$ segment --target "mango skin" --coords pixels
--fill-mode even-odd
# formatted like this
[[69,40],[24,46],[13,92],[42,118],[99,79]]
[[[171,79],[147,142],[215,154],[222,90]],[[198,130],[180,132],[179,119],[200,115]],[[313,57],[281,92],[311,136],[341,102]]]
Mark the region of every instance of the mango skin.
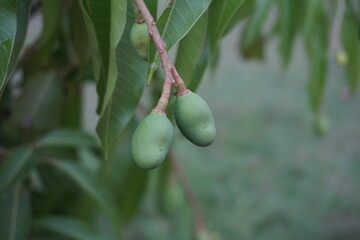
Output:
[[142,59],[147,60],[148,54],[148,46],[150,39],[149,33],[148,32],[148,28],[146,24],[147,23],[134,23],[134,24],[131,29],[130,34],[130,39],[132,44],[136,50],[138,54]]
[[174,111],[175,115],[175,119],[178,126],[183,135],[190,141],[196,145],[203,147],[211,145],[215,139],[216,135],[216,131],[214,118],[210,108],[206,102],[198,95],[190,91],[187,94],[177,97]]
[[133,135],[131,144],[131,148],[132,156],[135,162],[139,167],[150,170],[155,168],[159,166],[164,160],[167,154],[173,140],[173,127],[170,121],[165,114],[157,113],[151,113],[142,120],[136,129]]

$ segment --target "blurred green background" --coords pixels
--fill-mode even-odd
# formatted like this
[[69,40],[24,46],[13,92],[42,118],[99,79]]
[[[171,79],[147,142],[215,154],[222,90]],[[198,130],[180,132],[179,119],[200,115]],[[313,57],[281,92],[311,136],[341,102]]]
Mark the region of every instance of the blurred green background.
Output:
[[[206,222],[214,237],[225,240],[247,239],[251,240],[322,239],[360,239],[360,130],[359,126],[360,112],[360,97],[355,95],[347,104],[341,98],[346,85],[343,69],[335,63],[335,49],[331,54],[331,62],[325,100],[325,110],[331,122],[328,134],[323,139],[313,133],[313,116],[308,105],[308,98],[306,90],[308,65],[302,48],[297,44],[292,62],[288,70],[283,71],[278,57],[276,40],[269,42],[264,62],[246,61],[240,59],[237,48],[238,31],[234,31],[222,43],[222,50],[218,68],[216,72],[209,70],[201,85],[198,92],[211,106],[216,120],[218,136],[215,143],[207,148],[196,147],[187,141],[178,133],[174,148],[177,156],[199,199]],[[132,240],[176,240],[191,239],[192,215],[182,189],[177,180],[172,180],[167,189],[165,205],[171,218],[166,215],[159,214],[155,206],[157,194],[154,184],[150,184],[138,215],[132,224],[125,229],[125,239]],[[152,179],[159,173],[153,170]]]

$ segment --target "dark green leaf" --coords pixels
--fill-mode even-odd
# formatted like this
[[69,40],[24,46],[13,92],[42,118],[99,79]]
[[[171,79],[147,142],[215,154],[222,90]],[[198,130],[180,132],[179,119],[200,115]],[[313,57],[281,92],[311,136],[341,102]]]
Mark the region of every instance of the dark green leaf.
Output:
[[14,112],[12,118],[17,127],[22,130],[34,130],[37,132],[43,132],[53,128],[60,124],[60,119],[62,95],[61,83],[54,73],[41,73],[34,76],[27,81],[24,88],[15,103],[14,108]]
[[96,231],[93,227],[82,221],[78,219],[67,217],[57,217],[54,216],[50,217],[44,217],[34,222],[36,226],[72,239],[83,240],[105,240],[106,236],[102,235],[99,231]]
[[119,71],[115,90],[109,104],[100,119],[97,126],[97,132],[101,140],[105,157],[107,160],[111,146],[116,142],[122,131],[127,125],[132,117],[137,106],[145,86],[146,70],[146,63],[140,58],[131,44],[129,38],[130,30],[133,24],[133,19],[132,10],[129,10],[130,14],[124,35],[116,51],[116,59]]
[[40,38],[38,43],[39,47],[44,48],[49,44],[58,32],[58,28],[60,23],[61,17],[61,5],[62,1],[60,0],[54,0],[50,1],[46,0],[42,0],[43,18],[43,22],[44,24],[42,30],[42,34]]
[[158,0],[144,0],[145,3],[151,14],[154,18],[155,20],[157,16],[158,3]]
[[134,215],[138,210],[140,204],[147,185],[148,175],[148,171],[140,168],[131,161],[131,167],[129,168],[125,178],[125,181],[123,185],[121,190],[118,194],[118,202],[120,209],[121,214],[124,221],[130,221]]
[[214,55],[218,46],[219,41],[223,35],[229,24],[247,0],[213,0],[209,12],[209,33],[211,49],[211,55]]
[[96,176],[91,174],[87,171],[77,164],[71,161],[67,160],[51,160],[50,164],[54,166],[65,174],[71,179],[85,192],[96,201],[99,205],[112,220],[118,220],[116,216],[116,209],[112,201],[112,198],[110,198],[98,182]]
[[195,70],[195,71],[188,86],[186,87],[192,91],[196,91],[196,90],[200,83],[207,67],[210,61],[209,62],[210,56],[210,42],[208,41],[207,40],[204,47],[200,58],[196,65]]
[[286,66],[289,62],[291,56],[293,45],[295,38],[297,29],[299,24],[298,24],[300,12],[299,9],[302,9],[304,6],[302,1],[285,0],[281,0],[280,5],[280,14],[279,18],[280,28],[280,38],[279,45],[280,53],[282,57],[283,65]]
[[348,62],[346,66],[346,72],[350,87],[354,92],[358,85],[360,78],[360,38],[358,35],[357,30],[359,30],[360,25],[357,24],[356,19],[350,15],[346,14],[343,21],[342,32],[342,40],[343,46],[348,58]]
[[328,24],[323,11],[318,20],[314,26],[313,31],[311,35],[305,39],[308,53],[310,68],[310,72],[308,86],[308,90],[311,109],[316,113],[319,113],[322,109],[325,85],[326,83],[328,62],[327,64],[328,56],[327,57],[328,36]]
[[257,0],[255,7],[255,11],[254,13],[249,20],[249,21],[246,26],[244,39],[244,43],[243,43],[245,48],[249,47],[258,37],[261,32],[262,28],[270,10],[272,5],[278,0]]
[[246,0],[241,6],[231,19],[227,25],[226,29],[224,32],[223,36],[224,36],[228,33],[235,27],[237,23],[247,17],[253,12],[256,0]]
[[[161,35],[166,43],[168,50],[177,42],[183,38],[190,30],[205,11],[208,7],[211,1],[209,0],[186,1],[178,0],[174,0],[173,4],[163,12],[157,22],[157,26]],[[155,72],[158,67],[160,63],[160,59],[157,51],[155,45],[151,42],[149,50],[149,60],[148,69],[147,84],[149,84],[152,78],[153,73]]]
[[201,56],[205,44],[207,32],[208,22],[208,13],[206,12],[198,21],[187,35],[181,41],[179,45],[178,51],[175,64],[177,70],[182,77],[186,85],[189,85],[190,81],[192,78],[197,66],[197,64]]
[[250,45],[246,47],[244,46],[245,42],[244,41],[240,41],[240,52],[243,58],[246,59],[252,59],[261,61],[264,57],[264,50],[266,42],[266,38],[263,36],[258,36]]
[[304,26],[304,34],[306,38],[311,38],[311,34],[312,35],[318,21],[322,16],[323,9],[324,5],[324,0],[310,0],[312,1],[307,1],[307,5],[305,9]]
[[20,147],[11,152],[9,156],[6,159],[0,170],[0,193],[6,191],[10,185],[14,183],[15,181],[20,180],[29,174],[29,173],[37,163],[37,158],[33,154],[33,149],[25,147]]
[[31,0],[20,0],[6,1],[2,0],[0,3],[0,68],[0,98],[1,96],[8,77],[12,73],[16,63],[17,58],[23,45],[27,29],[28,18],[30,7]]
[[99,98],[98,113],[103,113],[106,107],[109,102],[114,90],[117,78],[118,70],[116,64],[116,48],[120,40],[124,30],[126,22],[127,0],[112,0],[108,1],[100,0],[78,0],[80,4],[87,29],[90,43],[93,53],[94,74],[98,84],[98,92]]
[[41,147],[57,146],[60,147],[92,147],[97,146],[96,140],[90,135],[80,130],[74,129],[69,129],[63,128],[65,129],[58,129],[51,132],[36,142],[36,146]]
[[31,206],[29,196],[27,192],[19,182],[11,190],[5,194],[3,199],[1,199],[0,210],[0,239],[5,240],[24,240],[29,239],[28,236],[30,230],[31,214]]

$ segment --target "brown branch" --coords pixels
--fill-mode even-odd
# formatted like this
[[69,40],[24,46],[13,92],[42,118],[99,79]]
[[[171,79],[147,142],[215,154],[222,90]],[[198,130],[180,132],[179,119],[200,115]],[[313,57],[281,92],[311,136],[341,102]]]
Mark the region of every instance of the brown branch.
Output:
[[183,187],[186,197],[187,198],[193,213],[195,221],[194,226],[196,232],[202,232],[207,231],[204,218],[202,213],[200,204],[192,187],[190,183],[180,165],[173,151],[171,149],[169,152],[169,157],[171,161],[172,165],[172,170],[174,173],[178,178],[180,182]]
[[[162,62],[162,67],[164,71],[165,77],[162,94],[156,106],[153,110],[153,112],[165,112],[171,92],[171,88],[174,83],[173,69],[175,68],[171,61],[169,57],[166,49],[166,45],[159,32],[156,26],[156,23],[154,19],[143,0],[134,0],[135,5],[141,13],[148,27],[150,36],[154,42]],[[181,93],[187,89],[184,83],[180,77],[175,78],[176,84],[175,86]]]

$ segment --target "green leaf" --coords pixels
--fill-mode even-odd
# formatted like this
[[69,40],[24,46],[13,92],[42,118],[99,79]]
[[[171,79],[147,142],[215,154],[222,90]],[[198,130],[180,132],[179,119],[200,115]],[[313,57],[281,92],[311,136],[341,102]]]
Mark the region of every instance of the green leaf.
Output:
[[23,179],[24,177],[28,175],[30,171],[34,168],[37,162],[37,158],[33,154],[33,149],[26,147],[19,147],[10,153],[10,154],[6,159],[0,170],[0,193],[6,191],[15,181]]
[[40,73],[27,80],[25,86],[17,100],[15,102],[13,109],[13,114],[12,119],[16,126],[21,130],[34,130],[37,132],[45,132],[59,125],[61,118],[59,109],[61,109],[62,97],[62,91],[60,83],[55,74],[55,73],[50,72],[48,73]]
[[[181,0],[174,0],[173,4],[163,12],[157,22],[157,27],[167,46],[168,50],[177,42],[183,38],[191,29],[198,20],[206,10],[212,0],[183,1]],[[149,85],[153,74],[156,70],[160,63],[160,59],[156,47],[151,41],[149,49],[147,85]]]
[[223,35],[229,24],[247,0],[213,0],[211,6],[209,10],[209,32],[211,51],[211,56],[215,55],[216,50],[218,46],[219,41]]
[[87,29],[90,43],[93,53],[94,74],[98,84],[97,88],[99,97],[98,113],[103,113],[109,102],[115,88],[118,72],[116,64],[116,48],[120,40],[124,30],[126,22],[127,0],[111,0],[107,1],[101,0],[78,0],[81,8]]
[[55,146],[64,147],[93,147],[97,146],[96,140],[90,135],[80,130],[74,129],[69,129],[66,128],[62,129],[58,129],[51,132],[36,142],[36,146],[39,147],[47,147],[51,146],[51,147]]
[[80,240],[105,240],[106,236],[95,230],[95,228],[89,225],[85,222],[81,220],[75,218],[65,217],[51,216],[47,216],[49,217],[44,217],[34,222],[35,226],[48,230],[61,235],[68,238]]
[[309,37],[305,39],[308,53],[310,68],[310,72],[308,86],[309,99],[311,108],[315,113],[319,113],[322,109],[323,105],[324,92],[326,81],[327,76],[328,58],[327,54],[328,38],[328,22],[326,16],[323,11],[319,18],[312,31],[311,38]]
[[271,7],[277,0],[257,0],[255,7],[255,11],[254,13],[249,20],[246,26],[244,39],[244,47],[246,48],[250,46],[257,38],[259,35],[261,31],[267,16],[270,11]]
[[288,64],[291,57],[292,49],[300,19],[299,15],[302,15],[297,9],[303,9],[304,5],[302,1],[284,0],[280,0],[280,14],[279,18],[280,26],[280,36],[279,47],[280,53],[282,57],[283,65],[286,67]]
[[96,201],[96,202],[104,211],[114,222],[118,222],[119,220],[116,214],[117,213],[116,209],[112,200],[104,190],[104,189],[99,183],[96,176],[93,174],[91,174],[80,166],[72,161],[68,160],[53,160],[48,163],[55,167],[61,171],[77,184],[80,188]]
[[238,22],[244,19],[250,15],[253,12],[256,0],[246,0],[241,6],[231,19],[230,19],[224,32],[223,35],[224,36],[230,32],[236,25]]
[[325,1],[323,0],[310,0],[312,1],[307,1],[307,5],[305,9],[304,26],[304,32],[305,38],[311,38],[311,36],[315,28],[318,21],[322,16],[322,14],[324,6]]
[[30,230],[31,214],[31,206],[29,197],[28,192],[24,189],[20,183],[17,183],[11,190],[5,194],[3,199],[1,200],[0,209],[0,239],[5,240],[24,240],[28,239]]
[[60,0],[54,0],[50,1],[46,0],[42,0],[41,2],[43,10],[43,22],[44,24],[42,30],[42,34],[39,40],[38,45],[42,48],[46,47],[52,40],[55,37],[59,30],[58,28],[60,23],[61,17],[61,11],[62,13],[61,5],[62,1]]
[[121,189],[117,195],[118,203],[121,213],[123,220],[127,222],[130,221],[135,214],[138,210],[141,201],[146,189],[148,177],[148,171],[140,168],[131,161],[131,167],[129,168],[124,181]]
[[208,41],[207,40],[204,47],[200,58],[196,65],[194,73],[188,86],[186,87],[192,91],[196,91],[196,90],[200,83],[207,67],[210,61],[210,42]]
[[266,38],[263,36],[259,35],[250,45],[246,46],[244,46],[245,42],[244,40],[240,41],[240,52],[243,58],[248,60],[252,59],[261,61],[264,57],[264,50],[266,42]]
[[157,16],[158,4],[158,0],[144,0],[145,3],[151,14],[154,18],[155,20]]
[[206,12],[198,21],[191,30],[180,42],[176,59],[175,64],[177,70],[184,80],[185,84],[188,86],[193,76],[197,66],[197,64],[200,58],[204,48],[206,40],[208,23],[208,13]]
[[116,58],[119,71],[118,77],[114,93],[104,113],[99,120],[97,127],[97,132],[101,140],[105,159],[107,159],[109,154],[110,149],[117,140],[133,116],[145,86],[146,71],[147,67],[145,62],[139,57],[132,45],[129,37],[134,18],[131,9],[129,11],[128,21],[124,35],[116,51]]
[[356,19],[349,14],[346,14],[343,21],[342,30],[342,41],[343,47],[348,57],[348,62],[346,66],[346,72],[350,88],[355,91],[358,85],[360,78],[360,43],[359,38],[357,31],[360,31],[359,26],[356,21]]
[[13,71],[16,63],[17,58],[23,45],[26,33],[31,0],[18,0],[6,1],[2,0],[0,3],[0,68],[0,98],[8,78]]

